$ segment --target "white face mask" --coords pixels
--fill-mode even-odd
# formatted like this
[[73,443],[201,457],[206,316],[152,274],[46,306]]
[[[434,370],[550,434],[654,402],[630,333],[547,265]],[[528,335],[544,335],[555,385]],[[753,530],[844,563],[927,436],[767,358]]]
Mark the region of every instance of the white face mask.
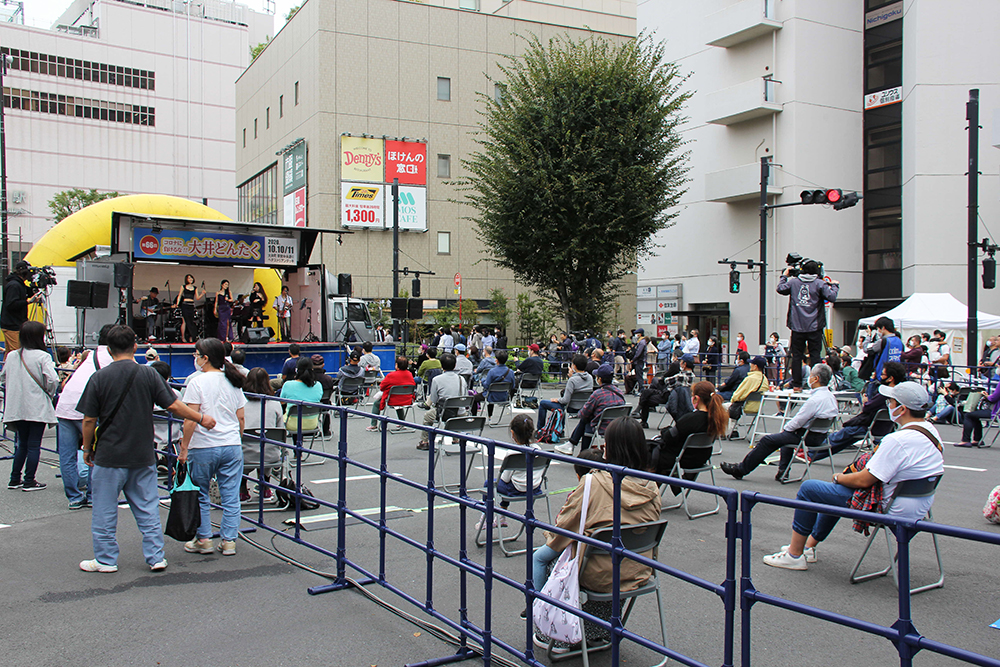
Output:
[[898,423],[898,419],[903,415],[904,410],[904,406],[900,405],[896,405],[899,410],[898,415],[895,409],[890,409],[889,414],[891,421]]

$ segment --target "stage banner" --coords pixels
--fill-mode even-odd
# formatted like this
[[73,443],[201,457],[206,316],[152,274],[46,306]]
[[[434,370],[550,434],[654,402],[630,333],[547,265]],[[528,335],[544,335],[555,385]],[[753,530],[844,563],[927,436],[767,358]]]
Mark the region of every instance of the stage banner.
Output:
[[384,179],[384,140],[371,138],[341,136],[341,181],[356,181],[382,183]]
[[341,226],[345,227],[383,229],[384,217],[384,188],[383,184],[342,182]]
[[421,142],[410,142],[387,140],[385,144],[386,166],[385,181],[391,184],[397,177],[400,184],[411,185],[426,185],[426,167],[427,145]]
[[135,227],[133,231],[134,245],[133,252],[135,260],[173,261],[248,265],[253,266],[296,266],[298,257],[298,240],[294,238],[177,230],[162,230],[157,234],[150,228]]

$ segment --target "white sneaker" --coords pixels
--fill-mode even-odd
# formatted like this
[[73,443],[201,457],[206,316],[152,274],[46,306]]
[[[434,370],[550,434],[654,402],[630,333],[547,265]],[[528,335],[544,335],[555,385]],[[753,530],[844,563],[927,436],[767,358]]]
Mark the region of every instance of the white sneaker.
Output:
[[[817,561],[816,551],[815,547],[811,548],[806,546],[803,550],[803,556],[805,556],[807,563],[816,563]],[[781,547],[781,552],[787,552],[790,545],[785,545]]]
[[573,455],[575,447],[572,443],[568,442],[562,444],[554,446],[554,451],[566,455]]
[[158,572],[163,571],[167,569],[168,564],[166,559],[163,559],[150,566],[150,570],[154,572]]
[[81,570],[88,572],[113,573],[118,571],[117,565],[107,565],[100,563],[95,559],[91,560],[87,560],[80,562],[79,566]]
[[780,551],[771,555],[767,555],[763,557],[763,562],[768,565],[774,567],[793,570],[807,570],[808,567],[804,556],[794,557],[786,551]]

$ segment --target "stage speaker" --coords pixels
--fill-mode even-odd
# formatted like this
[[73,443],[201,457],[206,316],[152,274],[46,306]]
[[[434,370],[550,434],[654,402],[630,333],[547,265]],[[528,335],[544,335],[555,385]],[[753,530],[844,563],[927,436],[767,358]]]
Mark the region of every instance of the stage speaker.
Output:
[[273,334],[272,328],[261,328],[251,327],[246,330],[244,343],[255,344],[268,343]]
[[69,307],[86,308],[91,308],[91,283],[87,281],[67,280],[67,301],[66,305]]
[[391,318],[402,320],[407,318],[407,299],[403,298],[393,298],[391,301]]
[[407,319],[414,320],[418,320],[423,318],[423,301],[420,299],[409,299]]
[[91,307],[95,309],[103,309],[108,307],[109,300],[110,284],[102,282],[91,282]]
[[114,285],[116,288],[123,289],[128,288],[132,281],[133,269],[133,265],[126,262],[114,264]]
[[352,292],[352,275],[348,273],[340,273],[338,276],[338,294],[347,296],[351,296]]

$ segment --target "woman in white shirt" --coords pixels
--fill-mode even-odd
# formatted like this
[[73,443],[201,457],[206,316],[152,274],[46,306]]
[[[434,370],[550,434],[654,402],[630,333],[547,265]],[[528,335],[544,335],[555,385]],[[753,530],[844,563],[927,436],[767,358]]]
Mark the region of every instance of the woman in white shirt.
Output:
[[204,554],[213,553],[213,549],[209,484],[213,476],[217,479],[223,512],[220,533],[221,539],[218,549],[224,555],[235,555],[237,534],[240,518],[239,488],[243,470],[242,435],[244,428],[244,407],[247,401],[242,391],[245,378],[233,364],[225,360],[225,347],[218,338],[204,338],[197,341],[194,364],[201,373],[188,384],[184,394],[184,401],[198,411],[212,416],[216,422],[215,429],[208,430],[193,422],[185,422],[179,457],[181,463],[190,459],[190,477],[200,490],[201,521],[196,538],[184,544],[185,551]]

